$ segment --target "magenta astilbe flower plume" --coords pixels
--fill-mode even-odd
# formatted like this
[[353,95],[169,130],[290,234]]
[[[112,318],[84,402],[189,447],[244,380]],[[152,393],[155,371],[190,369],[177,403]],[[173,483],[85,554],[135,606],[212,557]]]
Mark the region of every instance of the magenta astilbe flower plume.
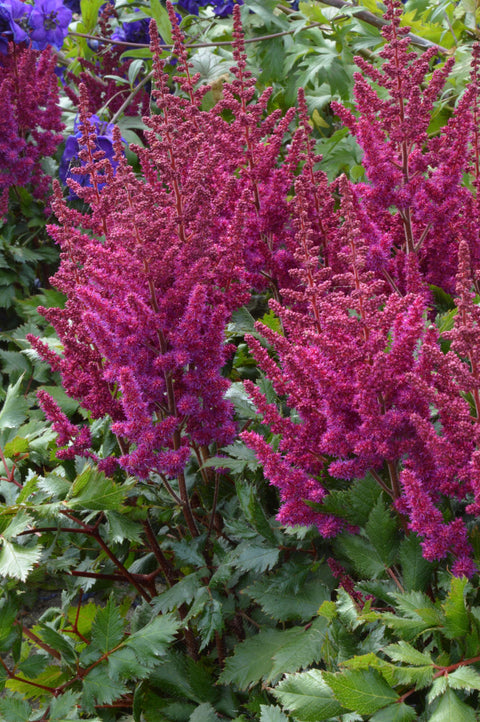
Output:
[[[127,472],[145,479],[155,472],[165,480],[181,476],[192,451],[200,458],[207,446],[231,444],[235,435],[232,404],[224,398],[229,383],[220,373],[230,353],[223,333],[232,311],[250,300],[251,286],[279,288],[281,275],[289,282],[285,269],[293,231],[288,221],[291,205],[287,197],[297,169],[302,144],[297,141],[284,169],[276,159],[293,113],[265,117],[268,93],[256,101],[253,82],[246,69],[237,9],[235,20],[237,65],[232,82],[224,85],[223,100],[209,112],[200,109],[207,87],[196,87],[179,28],[174,24],[172,31],[181,93],[172,95],[160,59],[159,36],[153,23],[150,30],[154,55],[154,113],[145,119],[147,147],[137,148],[142,174],[135,174],[125,159],[118,129],[113,130],[114,155],[106,157],[98,143],[95,123],[88,109],[88,95],[84,86],[80,87],[80,136],[78,140],[80,165],[74,171],[89,178],[89,186],[70,178],[67,182],[73,192],[88,205],[88,213],[68,209],[57,186],[55,190],[55,210],[60,223],[49,230],[61,248],[61,266],[51,282],[68,297],[64,309],[42,309],[45,316],[55,328],[63,346],[63,356],[52,359],[39,340],[31,339],[39,354],[59,368],[66,393],[79,400],[95,419],[108,415],[121,446],[117,461]],[[223,119],[225,109],[236,118],[232,124]],[[175,14],[169,4],[170,19],[175,23]]]
[[408,50],[408,28],[400,27],[401,4],[395,0],[389,0],[385,17],[390,23],[381,31],[388,42],[380,53],[384,63],[378,68],[361,58],[355,58],[361,72],[356,72],[354,92],[358,117],[335,102],[332,106],[355,136],[364,153],[363,161],[368,181],[355,186],[355,193],[364,212],[362,227],[370,242],[370,266],[383,274],[393,288],[415,291],[408,279],[409,273],[406,256],[415,254],[426,282],[440,286],[451,293],[455,285],[456,261],[458,238],[465,237],[475,258],[480,256],[478,214],[472,214],[473,195],[462,183],[470,154],[470,144],[473,140],[473,120],[472,107],[478,94],[478,84],[473,82],[460,102],[447,126],[429,140],[427,133],[434,102],[438,96],[453,65],[452,57],[435,70],[427,81],[429,64],[436,52],[433,47],[420,55]]
[[16,186],[31,186],[34,197],[44,200],[50,187],[51,178],[44,172],[41,163],[43,159],[54,154],[62,138],[60,132],[63,128],[58,100],[57,78],[54,72],[56,61],[49,48],[41,53],[20,44],[0,62],[0,196],[4,198],[1,212],[6,213],[9,187]]

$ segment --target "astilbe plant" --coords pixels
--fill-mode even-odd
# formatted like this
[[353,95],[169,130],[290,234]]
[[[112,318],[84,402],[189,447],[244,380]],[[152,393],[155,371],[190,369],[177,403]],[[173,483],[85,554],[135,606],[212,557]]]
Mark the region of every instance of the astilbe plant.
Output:
[[[346,526],[343,520],[329,513],[328,493],[340,483],[373,475],[400,514],[405,531],[414,530],[422,539],[423,556],[430,561],[452,557],[454,574],[469,576],[476,570],[464,515],[444,515],[446,499],[461,503],[468,516],[478,517],[478,330],[478,313],[472,289],[478,284],[479,235],[476,192],[478,183],[477,99],[478,47],[474,51],[472,81],[451,120],[438,137],[428,140],[426,134],[433,100],[451,64],[435,72],[421,102],[418,86],[428,66],[428,54],[412,63],[399,27],[399,6],[390,2],[388,12],[387,45],[381,53],[385,60],[380,70],[361,64],[375,82],[390,90],[389,98],[380,98],[359,74],[356,79],[356,92],[361,114],[358,120],[344,110],[338,112],[353,127],[365,151],[365,164],[370,182],[355,186],[343,178],[339,184],[341,200],[337,228],[326,233],[312,213],[304,176],[296,182],[296,269],[291,271],[302,289],[281,290],[282,302],[271,300],[271,308],[282,321],[282,333],[258,324],[257,328],[271,347],[269,352],[254,336],[248,339],[254,356],[282,400],[296,413],[285,416],[249,381],[247,388],[269,427],[279,437],[277,449],[256,432],[245,432],[242,437],[256,452],[271,483],[280,489],[281,506],[278,517],[284,524],[315,524],[323,536],[331,536]],[[429,283],[457,294],[458,311],[453,330],[442,338],[430,321],[432,310]],[[461,185],[465,170],[473,172],[471,185]],[[451,338],[451,348],[446,354],[440,344]],[[327,256],[329,244],[337,251]]]
[[42,167],[42,160],[53,155],[63,138],[60,132],[64,127],[61,120],[57,82],[57,78],[54,72],[56,60],[49,46],[40,52],[22,43],[18,45],[12,42],[8,45],[8,53],[0,57],[0,217],[7,212],[9,189],[18,186],[28,186],[32,191],[35,198],[45,201],[50,189],[51,179]]
[[[79,156],[81,163],[75,173],[89,176],[88,186],[70,179],[70,189],[88,205],[85,214],[67,207],[57,184],[54,205],[60,224],[49,229],[61,249],[62,262],[51,282],[68,297],[65,308],[41,310],[55,328],[64,348],[62,358],[52,353],[40,339],[31,338],[33,346],[61,373],[63,388],[97,419],[109,415],[119,444],[120,455],[98,460],[102,469],[112,474],[118,463],[125,471],[146,480],[155,472],[175,496],[170,483],[178,479],[180,497],[191,533],[196,535],[196,525],[190,511],[183,471],[192,453],[203,464],[210,445],[224,446],[234,440],[233,406],[224,397],[228,384],[221,371],[231,351],[224,341],[224,329],[232,311],[248,301],[251,288],[279,287],[287,253],[285,246],[292,233],[288,223],[287,189],[291,187],[296,162],[292,154],[283,168],[276,159],[294,110],[281,120],[277,112],[264,119],[268,93],[256,100],[242,45],[239,14],[237,10],[234,80],[224,85],[223,100],[209,112],[200,108],[207,87],[195,89],[179,29],[174,25],[175,52],[178,58],[180,95],[172,94],[164,73],[156,28],[152,27],[156,112],[146,119],[147,148],[136,148],[143,175],[136,176],[124,157],[119,131],[114,132],[114,165],[98,148],[94,123],[89,119],[87,90],[81,86]],[[77,454],[94,457],[87,429],[75,430],[52,400],[43,391],[38,398],[63,443],[72,442],[60,455],[71,459]],[[222,116],[227,113],[235,119],[230,122]]]

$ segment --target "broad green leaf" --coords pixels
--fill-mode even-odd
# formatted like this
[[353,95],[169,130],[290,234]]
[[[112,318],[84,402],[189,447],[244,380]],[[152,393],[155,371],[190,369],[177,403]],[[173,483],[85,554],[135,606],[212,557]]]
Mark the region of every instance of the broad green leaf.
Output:
[[339,702],[334,698],[333,693],[329,686],[325,683],[320,670],[313,669],[306,672],[293,675],[287,675],[277,687],[272,690],[273,694],[284,707],[295,716],[299,722],[318,722],[329,719],[338,715],[345,711]]
[[5,458],[12,458],[18,454],[22,454],[28,451],[29,447],[29,440],[20,436],[16,436],[14,439],[6,443],[3,449],[3,451]]
[[338,538],[342,551],[347,555],[354,565],[359,574],[368,578],[374,578],[385,573],[385,565],[380,556],[374,547],[365,537],[349,534],[344,534]]
[[159,34],[165,43],[168,44],[172,42],[171,26],[167,11],[161,4],[159,0],[150,0],[150,9],[147,5],[143,8],[146,14],[150,14],[155,19]]
[[260,541],[243,541],[235,550],[232,555],[232,560],[237,568],[243,571],[253,571],[262,573],[271,568],[277,563],[280,551],[277,547],[270,547]]
[[67,663],[68,664],[75,664],[77,657],[73,643],[70,637],[61,633],[45,623],[41,625],[39,636],[51,647],[61,653],[62,656]]
[[49,662],[48,657],[43,654],[30,654],[25,660],[18,665],[18,670],[22,676],[29,678],[34,678],[39,676],[46,668]]
[[370,512],[367,524],[365,526],[365,530],[368,537],[383,562],[386,566],[390,566],[394,559],[397,551],[396,538],[396,523],[386,506],[382,498],[379,497],[375,505]]
[[251,485],[239,480],[236,483],[237,496],[243,512],[248,522],[255,528],[257,532],[273,545],[277,545],[277,540],[271,528],[267,518],[262,508],[258,499],[258,493],[255,488]]
[[104,608],[98,608],[92,627],[91,634],[91,644],[103,654],[117,647],[122,640],[124,635],[124,622],[118,608],[115,604],[111,595],[107,603]]
[[370,722],[411,722],[417,719],[417,711],[404,703],[399,704],[394,704],[384,708],[376,713],[370,718]]
[[216,713],[214,708],[209,702],[205,702],[198,706],[190,716],[188,722],[220,722],[220,718]]
[[28,404],[23,394],[20,389],[23,379],[22,375],[15,384],[8,387],[3,406],[0,412],[0,429],[18,428],[27,417],[28,409]]
[[322,648],[329,623],[323,618],[317,618],[308,628],[298,627],[287,630],[283,633],[285,638],[284,644],[273,656],[273,667],[266,680],[270,681],[286,673],[296,672],[321,660],[322,656]]
[[73,483],[67,498],[68,506],[73,509],[83,509],[100,511],[109,510],[119,510],[125,498],[127,489],[126,485],[120,485],[108,478],[102,473],[88,466],[82,472]]
[[431,664],[433,665],[433,661],[430,654],[421,652],[416,649],[405,641],[400,641],[399,643],[387,645],[384,650],[387,655],[394,661],[401,662],[411,665],[416,665],[421,666]]
[[82,704],[82,708],[87,712],[93,713],[95,709],[95,705],[111,704],[122,696],[127,691],[127,687],[121,681],[111,679],[108,673],[108,669],[106,665],[98,665],[91,670],[83,679]]
[[330,591],[326,585],[320,581],[313,579],[298,587],[291,584],[287,587],[283,584],[277,583],[275,578],[267,577],[248,587],[245,592],[260,605],[267,615],[280,621],[286,621],[295,619],[308,620],[312,618],[323,603],[330,599]]
[[480,690],[480,675],[473,667],[467,666],[461,666],[453,672],[448,674],[448,686],[453,689]]
[[260,705],[260,722],[289,722],[287,716],[283,713],[279,707],[275,706]]
[[[21,509],[8,524],[0,536],[5,540],[10,541],[19,534],[27,529],[33,523],[33,519],[25,510]],[[4,510],[8,513],[8,509]]]
[[143,532],[141,525],[127,516],[116,511],[109,510],[105,512],[109,527],[108,529],[109,539],[113,542],[121,542],[126,539],[130,541],[137,542],[141,541]]
[[151,673],[150,680],[156,686],[166,695],[178,698],[186,698],[199,705],[205,702],[214,703],[218,694],[211,671],[202,660],[195,661],[179,653],[169,651],[159,664]]
[[451,587],[447,598],[443,606],[445,613],[445,621],[444,623],[446,636],[452,639],[457,639],[466,636],[469,630],[469,616],[465,600],[466,588],[469,581],[465,578],[457,578],[453,577],[451,581]]
[[4,540],[2,548],[0,552],[0,576],[5,576],[25,581],[29,573],[38,562],[42,553],[42,548],[38,545],[34,547],[25,547],[15,543]]
[[62,722],[65,720],[76,719],[77,705],[81,693],[68,690],[61,695],[53,699],[50,704],[49,715],[49,722]]
[[424,591],[428,586],[433,570],[433,565],[423,558],[422,551],[419,538],[415,534],[411,533],[406,539],[401,542],[399,549],[399,559],[402,566],[402,579],[404,588],[408,591],[413,590],[417,590]]
[[240,689],[245,689],[264,678],[268,677],[273,667],[273,657],[282,647],[285,641],[284,633],[275,629],[266,629],[261,631],[256,635],[247,639],[236,646],[234,654],[226,660],[225,667],[219,680],[223,684],[236,684]]
[[370,715],[398,699],[397,693],[389,686],[381,675],[375,670],[367,671],[354,670],[336,674],[325,672],[324,679],[331,688],[337,700],[346,708],[361,714]]
[[30,715],[33,709],[27,701],[16,696],[0,698],[0,719],[4,722],[28,722],[30,719]]
[[51,696],[48,690],[43,689],[42,686],[45,687],[55,688],[61,684],[66,680],[66,676],[58,666],[54,665],[50,665],[39,675],[35,678],[28,681],[37,683],[38,687],[21,680],[20,676],[16,679],[10,679],[6,684],[6,688],[19,693],[26,698],[44,698],[47,696]]
[[170,643],[173,639],[180,626],[180,622],[171,615],[163,615],[158,617],[144,627],[128,637],[124,643],[133,649],[141,662],[147,664],[155,664],[158,660],[166,651]]
[[474,709],[463,702],[458,697],[451,689],[447,689],[446,693],[441,697],[438,705],[428,722],[475,722],[476,716]]
[[167,612],[179,607],[184,603],[189,604],[194,598],[199,588],[200,580],[203,574],[200,570],[186,576],[170,588],[161,593],[153,602],[155,609],[162,613]]

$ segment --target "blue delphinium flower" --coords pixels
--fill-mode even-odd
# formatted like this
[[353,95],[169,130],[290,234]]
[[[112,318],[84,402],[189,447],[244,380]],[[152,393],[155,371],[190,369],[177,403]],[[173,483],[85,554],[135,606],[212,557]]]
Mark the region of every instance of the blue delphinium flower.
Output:
[[[67,138],[64,152],[61,159],[59,169],[59,178],[65,186],[69,178],[79,183],[82,187],[91,187],[90,175],[86,174],[75,173],[75,169],[85,164],[78,157],[81,147],[79,141],[82,135],[80,124],[75,120],[74,129],[74,134]],[[114,170],[117,168],[118,163],[114,160],[113,133],[113,125],[101,120],[97,115],[91,115],[90,120],[95,129],[96,135],[96,151],[103,151],[104,157],[108,159]],[[70,188],[69,197],[70,201],[78,197]],[[100,184],[101,189],[104,184]]]
[[80,0],[62,0],[64,1],[64,5],[68,7],[72,12],[72,13],[79,14],[81,13]]
[[127,22],[122,23],[121,27],[116,29],[112,35],[112,39],[131,43],[146,44],[150,43],[149,23],[150,24],[149,19],[144,18],[144,19]]
[[8,41],[12,40],[17,43],[28,40],[29,36],[27,31],[29,18],[32,8],[19,0],[0,0],[0,52],[6,54],[8,50]]
[[244,0],[238,0],[235,3],[234,0],[225,0],[227,1],[219,0],[215,0],[212,4],[216,16],[223,18],[228,16],[232,14],[235,4],[242,5]]
[[50,45],[60,49],[68,32],[68,26],[72,18],[72,11],[63,4],[62,0],[36,0],[31,12],[29,21],[32,29],[30,36],[34,48],[41,50]]

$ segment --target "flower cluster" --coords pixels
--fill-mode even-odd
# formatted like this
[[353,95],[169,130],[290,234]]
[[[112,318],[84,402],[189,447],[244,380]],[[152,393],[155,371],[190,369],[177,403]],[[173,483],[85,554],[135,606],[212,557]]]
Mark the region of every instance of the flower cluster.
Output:
[[[68,153],[78,152],[82,165],[80,176],[89,178],[89,185],[69,179],[70,188],[90,207],[85,215],[67,207],[57,186],[54,206],[61,225],[50,229],[62,252],[61,267],[51,282],[68,297],[65,308],[42,311],[62,339],[63,357],[54,359],[39,339],[30,339],[41,355],[60,370],[64,389],[96,417],[110,416],[121,454],[115,460],[127,471],[143,479],[155,474],[167,483],[173,478],[180,480],[192,452],[200,458],[209,444],[228,444],[234,439],[233,408],[224,397],[228,384],[221,371],[231,351],[224,341],[224,329],[232,311],[249,300],[251,285],[277,287],[288,255],[285,246],[294,236],[288,224],[288,197],[296,167],[293,155],[281,168],[276,161],[293,112],[281,119],[278,113],[264,119],[269,93],[256,100],[241,41],[238,8],[235,16],[236,65],[232,82],[224,84],[222,100],[209,112],[201,109],[205,86],[195,87],[172,5],[169,6],[182,95],[172,95],[160,57],[159,38],[152,28],[155,85],[152,95],[157,107],[147,119],[146,148],[136,148],[142,173],[136,175],[125,160],[118,128],[109,135],[89,113],[86,87],[81,86],[79,126]],[[60,431],[60,419],[42,398],[42,406]],[[235,120],[229,123],[224,117],[227,111]],[[73,429],[67,429],[71,439],[77,438]]]
[[[473,288],[478,287],[480,240],[477,199],[479,149],[476,143],[479,47],[474,47],[471,83],[443,131],[430,140],[426,132],[435,99],[451,67],[451,60],[432,74],[430,83],[421,89],[433,50],[418,57],[407,51],[406,30],[399,27],[400,4],[392,0],[388,5],[384,62],[380,69],[358,60],[364,74],[356,76],[357,117],[337,104],[337,112],[354,132],[363,149],[368,182],[354,186],[344,178],[339,182],[340,212],[327,223],[325,213],[327,193],[301,175],[295,185],[296,268],[291,272],[301,288],[281,290],[281,301],[271,300],[271,307],[282,322],[282,334],[258,324],[275,357],[252,336],[249,341],[253,355],[291,414],[283,415],[276,404],[268,403],[257,387],[248,382],[248,391],[272,432],[279,435],[278,447],[272,448],[260,434],[246,431],[242,437],[255,451],[270,482],[279,488],[281,503],[278,519],[287,524],[314,524],[325,537],[343,528],[345,522],[322,511],[321,506],[331,487],[371,474],[404,517],[405,526],[421,536],[424,556],[429,560],[453,557],[453,573],[470,575],[475,571],[466,525],[462,517],[443,518],[442,500],[453,499],[476,517],[480,509],[478,418],[480,414],[480,338],[478,332],[480,318]],[[453,330],[440,337],[432,322],[430,283],[456,294],[458,311]],[[446,354],[440,343],[448,339],[452,345]],[[465,170],[471,170],[472,178],[465,183]]]
[[226,17],[232,14],[236,4],[241,5],[243,4],[243,0],[177,0],[177,6],[190,14],[198,16],[200,7],[211,7],[217,17]]
[[62,0],[35,0],[34,4],[30,5],[19,0],[0,0],[0,50],[4,55],[8,50],[8,41],[12,39],[15,43],[30,42],[35,49],[42,50],[50,45],[60,50],[68,31],[68,26],[72,18],[72,11],[65,6]]
[[63,139],[60,132],[63,128],[58,100],[58,90],[55,69],[56,60],[49,47],[41,53],[25,45],[17,48],[15,53],[9,53],[0,65],[0,217],[7,212],[9,188],[16,186],[31,186],[34,197],[44,200],[50,187],[50,177],[43,171],[41,163],[43,159],[54,154],[59,144]]

